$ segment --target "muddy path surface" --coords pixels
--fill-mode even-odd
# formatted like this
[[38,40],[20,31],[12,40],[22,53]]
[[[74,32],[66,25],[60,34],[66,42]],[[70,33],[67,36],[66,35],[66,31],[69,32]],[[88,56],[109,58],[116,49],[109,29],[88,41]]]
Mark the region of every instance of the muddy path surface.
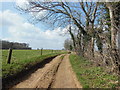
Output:
[[73,71],[72,70],[71,65],[69,61],[69,54],[63,55],[65,54],[61,55],[60,55],[55,58],[50,62],[47,64],[42,68],[40,68],[33,73],[25,80],[12,87],[11,89],[16,88],[44,88],[48,89],[55,88],[82,88],[78,81],[77,80],[77,79]]

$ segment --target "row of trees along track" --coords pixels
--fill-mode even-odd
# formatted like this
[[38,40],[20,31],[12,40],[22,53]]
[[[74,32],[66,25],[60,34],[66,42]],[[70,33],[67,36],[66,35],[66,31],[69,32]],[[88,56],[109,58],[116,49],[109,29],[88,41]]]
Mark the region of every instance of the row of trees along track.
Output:
[[[33,13],[45,12],[44,16],[38,18],[35,13],[35,16],[30,20],[39,21],[48,22],[52,23],[54,27],[58,27],[60,26],[65,27],[67,26],[68,33],[70,34],[72,41],[73,45],[72,46],[74,50],[77,54],[82,56],[87,57],[98,65],[108,67],[113,69],[110,69],[118,74],[119,74],[120,70],[120,59],[118,49],[119,45],[117,45],[117,39],[118,41],[117,34],[118,36],[120,32],[119,28],[120,24],[120,2],[109,2],[109,0],[103,3],[104,2],[75,2],[77,3],[71,2],[40,2],[40,0],[34,2],[34,0],[31,0],[28,5],[28,7],[24,9],[18,6],[18,9],[24,12],[28,13],[32,12]],[[98,52],[95,52],[95,43],[98,49]],[[97,54],[97,59],[96,57]]]

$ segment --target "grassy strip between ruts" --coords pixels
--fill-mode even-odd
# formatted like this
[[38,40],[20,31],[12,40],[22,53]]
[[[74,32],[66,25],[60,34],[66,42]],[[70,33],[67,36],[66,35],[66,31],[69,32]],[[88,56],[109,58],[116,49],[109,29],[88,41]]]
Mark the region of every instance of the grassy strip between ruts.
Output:
[[72,54],[70,56],[70,60],[73,70],[76,74],[77,77],[79,81],[83,87],[84,88],[113,88],[118,86],[118,77],[114,75],[108,74],[107,71],[106,73],[102,67],[97,67],[92,65],[92,63],[88,60],[85,59],[85,58],[77,56],[78,55]]
[[6,78],[13,75],[18,73],[22,71],[22,70],[26,70],[31,67],[37,64],[38,63],[39,63],[45,59],[52,57],[53,57],[60,54],[64,53],[66,52],[58,52],[56,53],[48,54],[40,56],[33,57],[28,59],[22,60],[18,61],[20,62],[16,62],[9,64],[5,64],[7,65],[3,64],[2,67],[2,78]]

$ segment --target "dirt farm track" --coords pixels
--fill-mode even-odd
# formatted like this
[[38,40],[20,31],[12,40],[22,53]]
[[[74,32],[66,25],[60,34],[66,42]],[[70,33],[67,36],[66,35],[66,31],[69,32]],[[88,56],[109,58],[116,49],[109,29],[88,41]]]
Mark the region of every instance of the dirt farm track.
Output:
[[[54,88],[82,88],[78,81],[77,80],[77,79],[73,71],[72,70],[71,65],[69,61],[69,54],[64,54],[60,55],[56,57],[51,61],[48,63],[43,66],[45,67],[39,68],[35,71],[36,72],[30,74],[27,78],[15,85],[11,88],[9,89],[18,88],[49,88],[47,89]],[[62,58],[60,57],[64,56],[64,58]]]

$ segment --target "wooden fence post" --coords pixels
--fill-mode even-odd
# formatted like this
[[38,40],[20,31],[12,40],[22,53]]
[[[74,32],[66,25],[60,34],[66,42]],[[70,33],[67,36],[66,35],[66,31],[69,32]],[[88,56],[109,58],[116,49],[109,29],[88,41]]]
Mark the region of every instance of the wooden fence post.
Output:
[[8,57],[7,64],[10,64],[11,62],[12,53],[13,43],[11,43],[11,47],[9,48]]
[[12,50],[12,48],[10,48],[8,53],[8,57],[7,64],[10,64],[11,62]]
[[43,53],[43,48],[41,48],[41,56]]

